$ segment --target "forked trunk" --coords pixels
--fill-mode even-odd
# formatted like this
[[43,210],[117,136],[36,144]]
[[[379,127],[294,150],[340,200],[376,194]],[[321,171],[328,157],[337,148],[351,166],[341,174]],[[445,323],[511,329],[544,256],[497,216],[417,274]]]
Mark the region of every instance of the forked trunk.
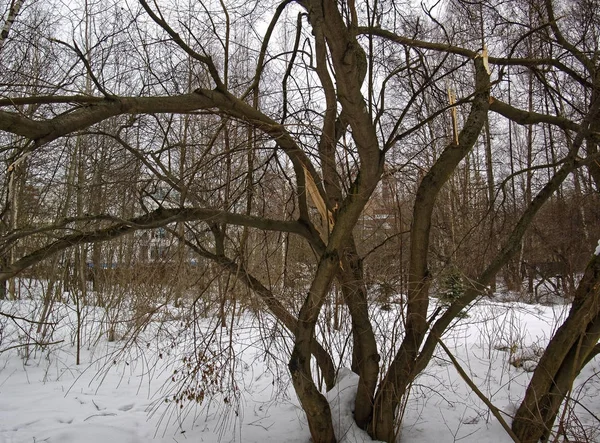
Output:
[[336,441],[330,408],[326,398],[318,390],[313,380],[310,363],[312,346],[315,340],[314,330],[320,311],[339,265],[339,256],[334,253],[326,253],[321,258],[317,272],[306,299],[299,313],[295,337],[295,345],[288,365],[292,378],[293,385],[306,415],[313,441],[323,443],[335,443]]
[[375,397],[373,418],[369,427],[369,432],[372,437],[389,442],[395,441],[395,425],[396,413],[405,394],[416,374],[415,370],[419,351],[428,331],[427,314],[429,303],[430,274],[428,267],[428,257],[431,222],[434,206],[441,189],[455,171],[458,165],[470,151],[480,135],[489,109],[490,79],[485,60],[477,56],[474,60],[475,74],[475,94],[469,115],[458,137],[458,143],[454,140],[447,146],[420,183],[415,199],[411,229],[411,236],[408,298],[406,318],[406,330],[405,337],[388,371],[381,384]]

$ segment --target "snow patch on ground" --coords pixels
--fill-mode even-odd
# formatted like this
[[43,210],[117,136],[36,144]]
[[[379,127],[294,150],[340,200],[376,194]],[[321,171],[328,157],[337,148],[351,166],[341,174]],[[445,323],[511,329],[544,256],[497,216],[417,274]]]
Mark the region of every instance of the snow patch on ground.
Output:
[[340,443],[365,443],[374,441],[366,432],[358,427],[355,422],[353,416],[355,399],[359,380],[359,376],[347,368],[341,368],[338,373],[336,385],[328,392],[325,395],[330,404],[334,425],[335,434]]
[[[228,329],[214,329],[216,335],[202,349],[235,339],[231,351],[239,359],[230,370],[217,369],[236,389],[225,389],[197,403],[193,401],[176,404],[171,400],[178,386],[174,381],[181,376],[182,356],[189,355],[191,337],[174,337],[173,331],[182,329],[178,322],[162,321],[148,327],[135,343],[128,343],[128,352],[123,352],[124,341],[110,343],[95,329],[84,330],[84,336],[93,337],[82,350],[82,365],[75,365],[72,313],[69,307],[57,312],[58,325],[55,338],[64,342],[42,350],[31,347],[28,355],[22,347],[0,353],[0,443],[60,442],[64,443],[95,442],[121,443],[172,442],[310,443],[310,435],[304,414],[296,397],[287,372],[290,340],[275,323],[246,314],[237,319],[233,335]],[[505,414],[509,422],[524,393],[531,376],[527,370],[568,312],[568,305],[545,306],[482,301],[479,305],[466,309],[465,314],[442,339],[474,382]],[[512,441],[483,403],[467,386],[445,354],[440,351],[414,383],[403,411],[403,427],[399,430],[402,443],[439,443],[455,441],[478,443],[507,443]],[[352,421],[358,377],[348,369],[341,368],[334,388],[325,394],[330,403],[337,437],[341,443],[364,443],[372,440]],[[578,410],[584,426],[599,427],[592,415],[600,415],[599,361],[593,361],[582,372],[571,395],[590,411]],[[391,335],[385,327],[393,328],[398,317],[396,312],[382,312],[379,318],[380,340]],[[14,304],[0,303],[0,312],[26,316],[32,306],[23,301]],[[198,328],[211,329],[215,319],[198,319]],[[5,343],[11,333],[7,327],[3,332]]]

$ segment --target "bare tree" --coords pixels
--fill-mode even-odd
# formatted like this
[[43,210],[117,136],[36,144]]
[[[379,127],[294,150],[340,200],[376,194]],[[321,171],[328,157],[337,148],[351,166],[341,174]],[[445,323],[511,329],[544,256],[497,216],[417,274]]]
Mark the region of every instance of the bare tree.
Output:
[[[248,288],[295,339],[288,368],[315,442],[336,442],[330,409],[316,382],[322,376],[328,389],[334,385],[336,362],[317,338],[315,330],[334,287],[339,288],[352,330],[351,368],[360,376],[354,412],[357,424],[375,438],[390,442],[396,438],[400,406],[416,376],[427,366],[442,335],[461,311],[485,292],[503,266],[520,253],[524,236],[537,214],[577,168],[587,167],[591,176],[597,175],[598,72],[593,48],[564,36],[550,0],[531,8],[540,16],[534,25],[529,16],[512,18],[514,4],[482,5],[473,20],[504,33],[503,39],[468,38],[443,22],[437,9],[421,12],[389,2],[288,2],[267,6],[263,3],[207,2],[161,6],[139,0],[139,8],[124,10],[118,2],[101,13],[109,25],[82,32],[80,24],[92,23],[84,4],[58,22],[70,40],[53,37],[51,48],[56,52],[55,69],[40,73],[43,87],[34,94],[9,77],[1,84],[0,121],[4,151],[13,156],[50,152],[58,170],[66,171],[70,162],[59,155],[65,142],[76,147],[79,177],[70,186],[85,188],[87,170],[103,140],[134,172],[118,191],[129,204],[86,203],[78,193],[61,217],[39,217],[26,226],[8,226],[2,239],[4,252],[18,244],[20,253],[2,264],[0,280],[5,281],[61,252],[78,248],[80,276],[87,259],[89,243],[98,264],[99,244],[128,238],[132,258],[135,235],[158,234],[156,256],[170,251],[160,240],[166,231],[178,244],[179,263],[187,259],[186,251],[228,273],[216,279],[221,286],[220,310],[223,327],[229,291],[235,283]],[[407,280],[403,303],[404,336],[390,362],[382,362],[369,313],[375,301],[364,261],[386,251],[383,245],[401,235],[410,220],[408,257],[398,261]],[[447,307],[430,312],[433,281],[448,252],[465,264],[469,259],[462,245],[477,244],[481,238],[494,238],[494,247],[481,253],[474,266],[465,267],[465,290]],[[309,280],[286,305],[277,294],[286,290],[271,273],[288,268],[290,253],[274,254],[273,241],[288,249],[292,237],[310,251]],[[529,157],[523,162],[502,142],[510,163],[523,168],[490,171],[490,126],[507,136],[513,125],[527,125]],[[495,206],[492,200],[507,197],[507,187],[519,176],[526,177],[521,199],[501,228],[490,222]],[[534,133],[551,133],[558,145],[550,164],[533,159]],[[366,222],[408,206],[413,208],[395,232]],[[447,212],[460,228],[446,245],[435,217]],[[92,185],[104,184],[119,163],[105,161],[92,168]],[[528,87],[529,101],[520,109],[508,98],[509,87],[517,89],[536,80],[538,88]],[[3,48],[25,50],[30,43],[9,37]],[[597,30],[593,8],[586,6],[585,26]],[[531,36],[539,36],[540,53],[526,52]],[[533,104],[546,100],[556,104],[561,113]],[[264,11],[271,17],[268,26],[254,24]],[[448,82],[458,94],[456,103],[447,100]],[[79,150],[82,137],[98,141]],[[483,163],[488,179],[482,179],[478,166]]]

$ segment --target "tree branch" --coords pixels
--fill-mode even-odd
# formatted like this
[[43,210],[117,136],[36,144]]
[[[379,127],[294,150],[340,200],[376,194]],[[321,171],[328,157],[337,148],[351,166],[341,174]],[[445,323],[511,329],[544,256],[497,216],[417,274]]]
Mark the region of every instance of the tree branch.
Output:
[[7,280],[27,268],[59,252],[77,244],[102,242],[114,239],[138,230],[152,229],[176,222],[197,221],[225,223],[256,228],[264,230],[295,233],[311,240],[311,233],[303,224],[296,221],[282,221],[253,216],[230,213],[218,210],[199,208],[180,208],[172,209],[160,208],[147,214],[128,220],[124,220],[109,227],[87,232],[81,232],[61,237],[52,243],[36,250],[0,270],[0,282]]
[[493,404],[479,389],[464,370],[456,359],[440,338],[436,338],[438,342],[452,362],[460,376],[480,399],[481,399],[511,438],[515,443],[519,443],[519,440],[514,433],[506,421],[502,416],[502,411]]

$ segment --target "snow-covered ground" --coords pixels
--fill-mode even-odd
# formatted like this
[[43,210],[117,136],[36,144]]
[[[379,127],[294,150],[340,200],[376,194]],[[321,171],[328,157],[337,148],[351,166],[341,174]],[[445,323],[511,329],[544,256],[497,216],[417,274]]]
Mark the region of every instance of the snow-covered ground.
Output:
[[[56,306],[52,319],[57,325],[51,340],[60,342],[43,348],[19,346],[36,327],[17,319],[2,318],[0,357],[0,442],[98,443],[175,442],[277,442],[306,443],[310,441],[308,428],[287,374],[287,363],[290,341],[279,327],[268,319],[249,313],[227,320],[236,324],[235,329],[217,327],[215,319],[184,320],[179,310],[173,308],[140,331],[135,340],[125,338],[108,343],[101,322],[102,312],[91,308],[83,310],[81,364],[76,366],[76,317],[72,303]],[[508,414],[519,404],[537,357],[569,307],[560,305],[548,306],[484,301],[472,309],[443,339],[470,377],[495,405]],[[456,441],[501,443],[512,441],[480,399],[469,389],[445,354],[440,352],[414,384],[404,411],[401,442],[439,443]],[[337,386],[328,393],[339,439],[347,443],[370,441],[353,423],[351,412],[357,377],[348,370],[341,368]],[[588,436],[594,441],[593,428],[599,427],[592,414],[600,415],[598,364],[595,360],[585,368],[571,394]],[[40,308],[33,300],[0,303],[0,312],[26,317]],[[392,322],[397,312],[379,310],[378,322]],[[124,320],[119,326],[123,331],[133,326]]]

